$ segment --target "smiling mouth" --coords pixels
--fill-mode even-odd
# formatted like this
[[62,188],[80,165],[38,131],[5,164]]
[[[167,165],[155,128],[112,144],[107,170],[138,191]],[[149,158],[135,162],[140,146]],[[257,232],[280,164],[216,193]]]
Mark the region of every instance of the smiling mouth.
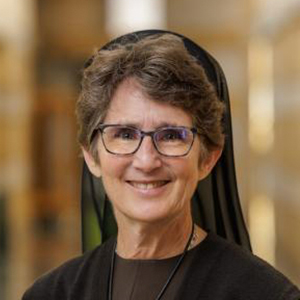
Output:
[[148,182],[146,183],[144,182],[128,181],[129,184],[134,187],[139,189],[148,190],[158,188],[163,186],[170,182],[168,181],[158,181]]

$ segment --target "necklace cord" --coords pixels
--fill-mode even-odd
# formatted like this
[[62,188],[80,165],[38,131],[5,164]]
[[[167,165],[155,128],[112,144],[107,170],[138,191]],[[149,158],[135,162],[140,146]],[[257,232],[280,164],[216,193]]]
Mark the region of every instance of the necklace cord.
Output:
[[160,300],[163,295],[171,281],[175,275],[175,274],[179,268],[188,250],[193,237],[195,228],[194,224],[192,224],[192,229],[187,243],[182,254],[181,255],[178,259],[178,260],[174,268],[168,278],[164,286],[163,287],[155,300]]
[[[169,276],[166,282],[158,295],[155,300],[160,300],[176,273],[180,266],[188,250],[194,235],[195,227],[194,223],[193,225],[192,223],[192,229],[187,243],[185,247],[183,252],[178,259],[175,266]],[[115,262],[115,255],[117,243],[117,240],[114,245],[111,259],[111,263],[109,279],[108,296],[108,300],[112,300],[113,275]]]
[[108,300],[112,300],[112,292],[113,280],[113,276],[115,261],[115,255],[117,243],[117,239],[114,244],[113,249],[111,260],[110,268],[109,283],[108,296]]

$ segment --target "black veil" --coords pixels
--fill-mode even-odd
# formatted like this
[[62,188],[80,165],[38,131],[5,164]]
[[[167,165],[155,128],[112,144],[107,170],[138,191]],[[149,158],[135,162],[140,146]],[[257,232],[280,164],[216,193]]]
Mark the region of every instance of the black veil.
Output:
[[[219,97],[225,104],[226,110],[224,118],[224,124],[226,140],[223,152],[221,157],[209,176],[199,183],[192,200],[192,212],[195,223],[196,223],[205,230],[214,232],[232,242],[238,244],[251,251],[249,236],[245,224],[241,209],[237,186],[234,162],[233,146],[231,121],[229,97],[226,80],[223,72],[217,61],[208,53],[203,49],[187,38],[175,33],[159,30],[147,30],[128,34],[118,38],[105,45],[102,49],[110,49],[114,44],[132,42],[139,40],[146,36],[164,33],[170,33],[182,37],[185,45],[190,54],[195,57],[204,68],[208,78],[215,87]],[[82,182],[81,206],[82,218],[82,246],[84,251],[106,240],[117,233],[117,226],[113,214],[111,205],[106,195],[101,179],[94,177],[89,171],[85,163],[83,164]],[[93,56],[86,62],[85,67],[91,64]]]

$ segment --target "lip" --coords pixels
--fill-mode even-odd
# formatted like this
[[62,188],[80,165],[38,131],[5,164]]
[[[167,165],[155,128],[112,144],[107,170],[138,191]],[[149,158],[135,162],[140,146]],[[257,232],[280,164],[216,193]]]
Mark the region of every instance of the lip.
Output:
[[162,180],[140,181],[128,180],[126,182],[130,189],[142,196],[146,196],[153,197],[161,195],[168,187],[170,182],[172,181],[168,180]]

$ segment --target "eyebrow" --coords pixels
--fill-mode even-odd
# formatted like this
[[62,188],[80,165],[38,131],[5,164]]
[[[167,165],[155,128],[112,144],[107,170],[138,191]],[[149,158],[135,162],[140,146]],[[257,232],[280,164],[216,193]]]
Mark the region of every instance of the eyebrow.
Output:
[[[180,124],[173,122],[161,122],[157,127],[156,125],[154,129],[157,129],[165,127],[171,127],[188,126],[186,125]],[[121,121],[121,122],[115,124],[121,124],[119,125],[127,126],[131,127],[140,128],[142,127],[140,123],[129,122],[125,121]]]

